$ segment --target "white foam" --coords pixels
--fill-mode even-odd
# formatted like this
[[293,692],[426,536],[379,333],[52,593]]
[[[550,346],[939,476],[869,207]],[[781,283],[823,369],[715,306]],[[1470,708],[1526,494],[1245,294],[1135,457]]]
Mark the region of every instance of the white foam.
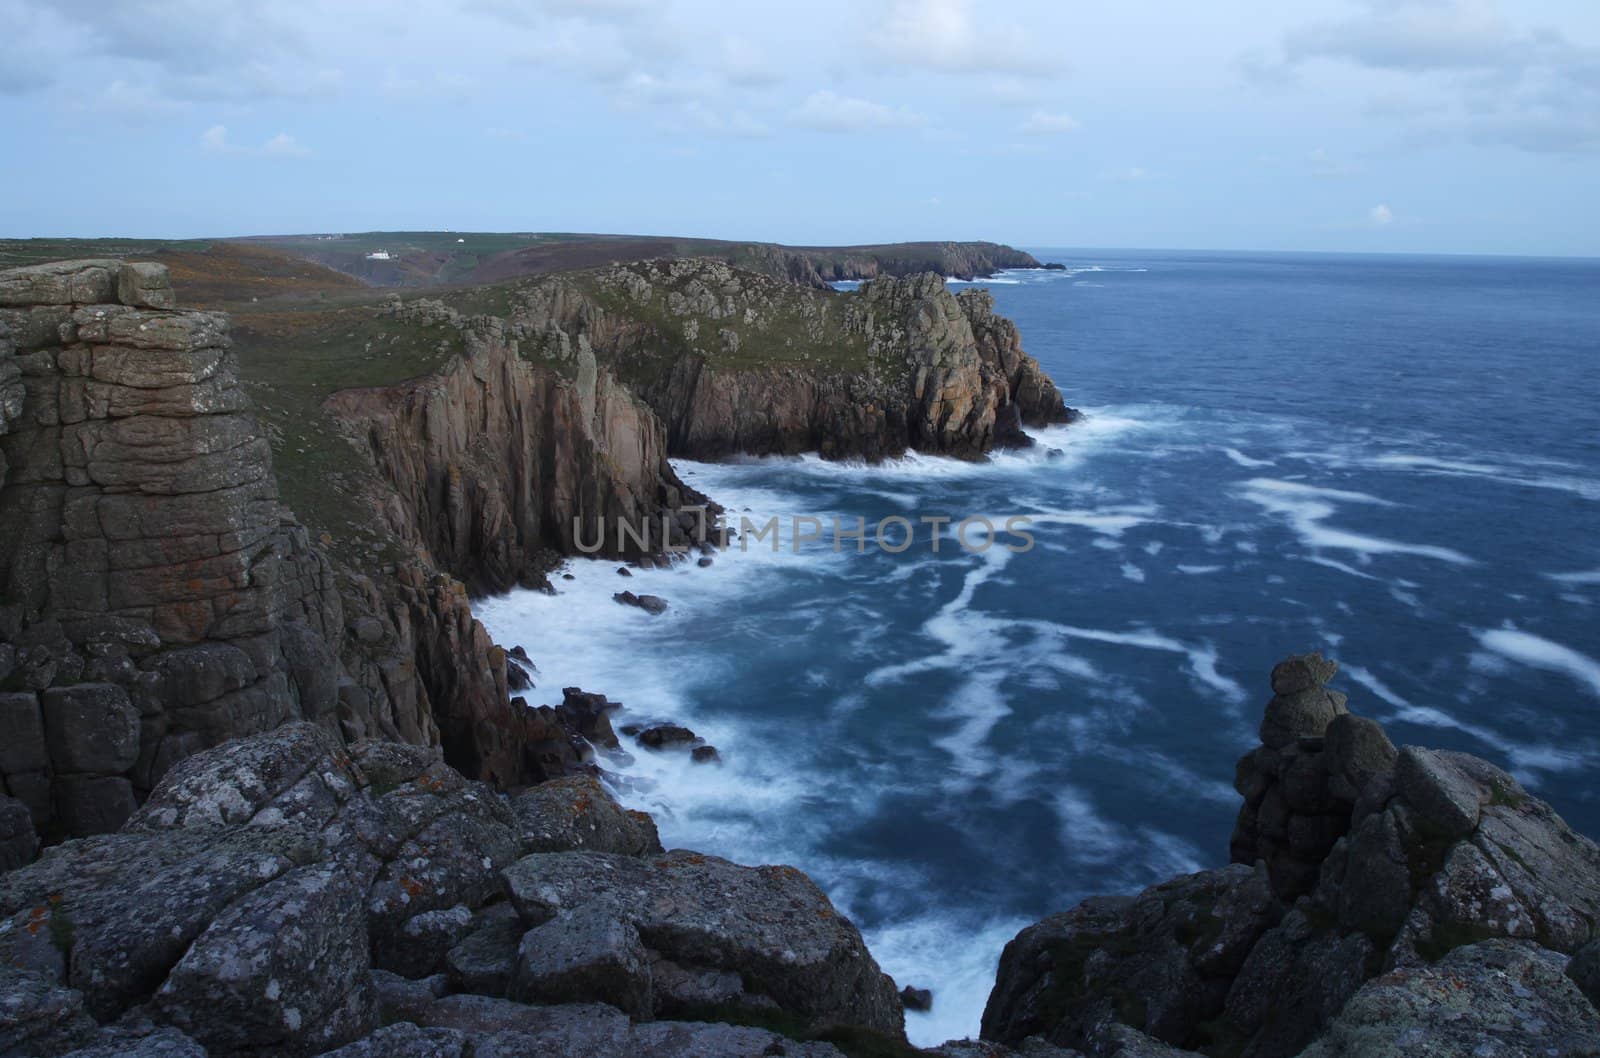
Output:
[[1478,641],[1489,650],[1522,664],[1562,673],[1588,688],[1595,696],[1600,697],[1600,662],[1569,647],[1511,627],[1477,632]]
[[[1550,473],[1550,469],[1570,469],[1574,465],[1560,460],[1521,457],[1499,453],[1493,455],[1494,462],[1460,459],[1415,453],[1391,452],[1373,456],[1344,457],[1338,460],[1346,465],[1364,466],[1375,469],[1454,477],[1471,477],[1503,484],[1567,492],[1588,500],[1600,500],[1600,480],[1561,473]],[[1326,454],[1307,453],[1307,457],[1328,460]]]
[[1222,450],[1229,458],[1238,465],[1245,468],[1262,468],[1276,465],[1273,460],[1252,458],[1233,447],[1226,447]]
[[1142,569],[1131,563],[1123,563],[1121,567],[1121,572],[1123,577],[1128,580],[1135,583],[1144,583],[1146,579],[1146,575]]
[[1365,556],[1399,554],[1423,557],[1458,565],[1474,565],[1475,561],[1457,550],[1438,546],[1406,543],[1328,527],[1322,523],[1335,514],[1337,502],[1392,506],[1388,502],[1364,493],[1316,487],[1297,482],[1258,478],[1241,483],[1239,489],[1244,497],[1270,513],[1284,517],[1302,541],[1314,550],[1351,550]]
[[1001,950],[1021,929],[1032,923],[1020,918],[970,921],[949,917],[926,917],[864,932],[864,939],[877,962],[899,985],[927,988],[933,992],[933,1006],[929,1012],[907,1011],[905,1028],[908,1040],[916,1047],[933,1047],[952,1039],[975,1036],[995,977]]
[[1549,579],[1564,584],[1576,586],[1589,586],[1600,585],[1600,569],[1560,574],[1544,574]]
[[1175,567],[1180,572],[1189,575],[1207,575],[1222,571],[1225,567],[1221,565],[1189,565],[1181,564]]

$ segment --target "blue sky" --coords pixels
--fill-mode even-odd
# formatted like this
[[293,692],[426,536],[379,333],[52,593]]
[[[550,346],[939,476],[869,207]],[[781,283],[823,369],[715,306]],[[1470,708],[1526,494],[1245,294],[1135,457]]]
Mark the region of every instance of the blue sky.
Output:
[[405,228],[646,232],[823,243],[925,238],[988,238],[1029,245],[1600,255],[1600,5],[1591,0],[1119,0],[899,0],[711,3],[706,0],[276,0],[0,0],[9,41],[0,56],[0,235],[193,236]]

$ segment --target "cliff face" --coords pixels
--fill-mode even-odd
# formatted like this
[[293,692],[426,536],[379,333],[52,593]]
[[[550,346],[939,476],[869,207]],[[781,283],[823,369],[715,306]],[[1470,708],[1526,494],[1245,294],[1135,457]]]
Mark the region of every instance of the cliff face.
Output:
[[[396,300],[387,310],[400,320],[424,314],[447,319],[462,330],[466,351],[432,376],[392,386],[342,391],[329,398],[325,409],[369,454],[392,491],[382,509],[392,533],[425,549],[429,560],[464,582],[473,595],[537,585],[557,557],[579,552],[576,526],[583,527],[585,548],[594,545],[599,527],[607,527],[598,554],[635,559],[660,553],[663,514],[677,542],[684,539],[678,508],[704,500],[681,483],[667,462],[663,430],[650,409],[631,396],[586,350],[577,352],[567,376],[518,357],[516,340],[502,321],[487,317],[464,319],[434,301],[403,306]],[[651,547],[645,549],[631,536],[619,538],[614,528],[621,521],[633,526],[651,525]]]
[[986,292],[952,295],[937,275],[875,280],[851,295],[807,290],[707,261],[671,261],[619,267],[590,275],[582,287],[562,278],[523,290],[511,319],[530,357],[563,363],[583,344],[649,403],[666,426],[669,453],[694,458],[817,451],[830,458],[883,458],[914,450],[976,459],[993,448],[1030,443],[1020,427],[1070,421],[1075,417],[1033,358],[1023,353],[1014,326],[996,314]]
[[27,806],[33,827],[47,836],[113,831],[176,760],[231,737],[305,718],[349,738],[380,736],[426,745],[444,738],[455,760],[506,783],[545,777],[538,760],[574,754],[557,724],[508,702],[503,657],[474,618],[462,586],[418,557],[394,564],[380,581],[330,560],[278,499],[270,447],[239,384],[225,316],[176,309],[164,268],[87,260],[0,273],[0,459],[0,743],[5,792]]

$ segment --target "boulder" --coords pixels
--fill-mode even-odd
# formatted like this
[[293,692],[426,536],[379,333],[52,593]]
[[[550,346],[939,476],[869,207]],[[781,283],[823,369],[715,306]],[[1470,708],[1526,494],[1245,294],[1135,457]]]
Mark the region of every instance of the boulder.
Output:
[[361,912],[362,884],[336,864],[320,863],[291,870],[230,906],[194,941],[156,993],[150,1007],[154,1016],[189,1033],[213,1052],[231,1054],[316,1053],[362,1036],[377,1026],[377,1001],[370,982],[367,935]]
[[1567,974],[1578,986],[1596,1008],[1600,1010],[1600,940],[1586,945],[1574,954],[1567,968]]
[[1053,1045],[1093,1051],[1093,1041],[1112,1024],[1119,1024],[1169,1044],[1187,1046],[1198,1041],[1204,1027],[1222,1013],[1229,987],[1258,941],[1284,914],[1264,871],[1237,865],[1174,879],[1131,897],[1099,897],[1023,930],[1003,951],[996,982],[983,1015],[982,1038],[1013,1046],[1036,1034]]
[[688,728],[679,725],[663,724],[649,727],[642,730],[636,736],[639,743],[648,748],[656,750],[688,746],[698,741],[698,736]]
[[86,1011],[82,994],[42,975],[22,970],[0,959],[0,1055],[19,1058],[35,1055],[59,1054],[90,1043],[96,1035],[97,1025]]
[[461,1058],[468,1053],[468,1035],[458,1030],[441,1028],[420,1028],[408,1022],[384,1026],[365,1038],[324,1054],[321,1058]]
[[637,595],[629,590],[613,594],[613,601],[640,609],[652,615],[660,615],[668,609],[669,605],[665,599],[651,594]]
[[521,939],[528,929],[509,902],[490,905],[477,914],[465,936],[449,950],[446,956],[446,971],[450,982],[459,991],[501,997],[508,994],[518,964]]
[[[694,970],[725,970],[740,974],[748,993],[765,997],[784,1012],[814,1025],[837,1023],[902,1036],[903,1014],[894,982],[877,968],[854,926],[836,912],[821,891],[801,872],[785,867],[741,867],[713,857],[679,851],[649,858],[583,852],[527,855],[504,873],[512,901],[531,930],[554,922],[565,951],[587,953],[608,968],[605,987],[616,986],[618,970],[626,970],[622,1001],[637,1005],[649,969],[633,957],[652,953]],[[614,997],[597,987],[583,998],[612,1002]]]
[[160,309],[175,309],[177,304],[167,267],[160,264],[145,262],[124,262],[119,266],[117,276],[117,300],[124,305]]
[[1600,1015],[1562,970],[1564,958],[1536,946],[1504,940],[1491,940],[1453,950],[1436,964],[1398,969],[1368,983],[1346,1004],[1322,1037],[1301,1053],[1301,1058],[1418,1058],[1493,1055],[1538,1055],[1553,1058],[1593,1058],[1600,1053]]
[[121,685],[107,683],[89,683],[46,689],[40,699],[46,738],[52,762],[59,772],[115,774],[131,768],[137,760],[139,750],[140,714]]
[[627,855],[650,855],[663,851],[654,822],[646,813],[627,810],[620,806],[595,776],[581,775],[552,780],[530,788],[511,800],[522,853],[589,850]]
[[68,1054],[63,1058],[208,1058],[208,1051],[193,1039],[177,1030],[169,1028],[146,1031],[115,1028],[101,1031],[96,1043]]

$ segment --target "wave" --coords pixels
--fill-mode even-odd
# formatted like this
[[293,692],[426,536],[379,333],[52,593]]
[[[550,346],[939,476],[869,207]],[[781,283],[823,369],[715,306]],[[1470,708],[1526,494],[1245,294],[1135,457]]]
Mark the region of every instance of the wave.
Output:
[[1328,527],[1323,523],[1336,513],[1336,501],[1388,506],[1394,505],[1364,493],[1315,487],[1295,482],[1258,478],[1235,486],[1242,496],[1270,513],[1282,516],[1304,543],[1314,551],[1327,550],[1355,551],[1365,557],[1377,555],[1411,555],[1463,566],[1476,565],[1475,560],[1456,550],[1434,545],[1414,544]]
[[1565,645],[1513,628],[1501,628],[1476,633],[1479,642],[1486,648],[1501,656],[1522,664],[1565,674],[1581,685],[1587,687],[1596,697],[1600,697],[1600,662]]

